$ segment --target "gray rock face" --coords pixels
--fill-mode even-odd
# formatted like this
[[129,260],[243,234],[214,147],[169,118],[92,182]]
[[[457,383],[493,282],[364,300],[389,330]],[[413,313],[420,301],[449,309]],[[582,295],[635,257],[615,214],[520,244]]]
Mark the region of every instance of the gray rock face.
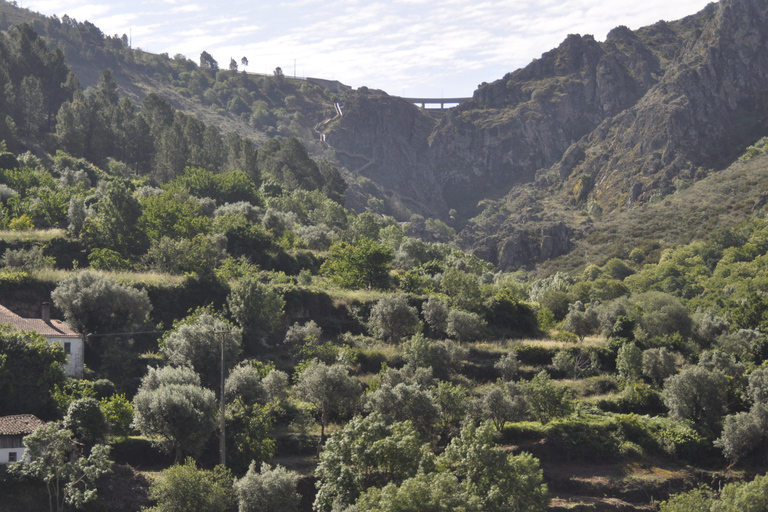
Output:
[[[355,169],[400,197],[417,212],[444,218],[451,207],[466,217],[475,215],[480,200],[504,198],[514,187],[535,181],[542,193],[561,196],[563,203],[597,202],[606,215],[671,191],[677,178],[696,179],[700,169],[719,169],[730,163],[741,150],[768,132],[768,4],[763,0],[724,0],[677,22],[660,22],[633,32],[624,26],[612,30],[602,44],[590,36],[571,35],[558,47],[525,67],[477,90],[472,101],[450,110],[439,122],[404,100],[381,95],[351,93],[345,97],[345,116],[330,130],[328,141],[349,155],[365,154],[373,164],[354,156],[339,156],[350,170]],[[497,219],[463,233],[460,241],[505,268],[527,266],[567,250],[571,234],[549,233],[551,221],[529,224],[511,210],[504,222]]]

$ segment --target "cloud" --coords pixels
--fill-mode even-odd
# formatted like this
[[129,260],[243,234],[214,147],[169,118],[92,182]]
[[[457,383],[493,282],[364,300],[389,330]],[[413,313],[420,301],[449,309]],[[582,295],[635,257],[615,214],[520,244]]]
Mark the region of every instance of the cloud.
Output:
[[28,4],[29,8],[47,14],[67,14],[81,21],[90,20],[108,34],[133,31],[134,45],[149,46],[153,52],[181,53],[195,59],[205,49],[221,63],[236,55],[246,55],[251,62],[249,69],[271,71],[276,65],[292,71],[295,58],[298,73],[337,79],[354,86],[364,85],[397,93],[405,89],[413,96],[470,96],[479,82],[498,79],[560,44],[568,33],[592,34],[601,41],[614,26],[626,25],[633,29],[664,19],[673,20],[698,12],[709,0],[645,0],[641,2],[616,2],[612,0],[446,0],[438,4],[425,0],[339,0],[330,5],[306,0],[288,0],[273,4],[243,0],[228,4],[226,10],[215,0],[198,0],[193,3],[176,0],[143,0],[131,5],[116,3],[112,0],[91,0],[86,4],[56,0],[39,0]]

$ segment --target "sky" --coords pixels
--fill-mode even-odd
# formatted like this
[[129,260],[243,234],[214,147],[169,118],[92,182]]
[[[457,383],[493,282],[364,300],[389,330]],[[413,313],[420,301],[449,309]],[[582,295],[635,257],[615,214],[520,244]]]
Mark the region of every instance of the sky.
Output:
[[271,73],[279,66],[287,76],[335,79],[355,88],[365,86],[399,96],[436,98],[469,97],[481,82],[491,82],[525,65],[561,43],[568,34],[590,34],[602,42],[611,29],[622,24],[634,30],[661,20],[673,21],[700,11],[709,0],[448,0],[441,2],[426,0],[337,0],[333,2],[298,0],[267,2],[260,0],[135,0],[129,3],[105,0],[18,0],[20,6],[48,15],[67,15],[79,21],[91,21],[107,35],[129,34],[133,47],[154,53],[182,54],[198,63],[201,51],[208,51],[224,69],[233,57],[242,71],[241,58],[248,58],[248,72]]

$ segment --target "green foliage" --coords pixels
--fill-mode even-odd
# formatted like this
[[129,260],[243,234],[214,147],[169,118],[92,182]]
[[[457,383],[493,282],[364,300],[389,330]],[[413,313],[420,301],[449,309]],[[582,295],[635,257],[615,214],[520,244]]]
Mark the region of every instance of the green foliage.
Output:
[[133,329],[142,323],[152,308],[146,291],[134,288],[90,271],[85,271],[72,274],[61,281],[51,295],[56,307],[64,313],[66,321],[80,332],[89,333],[103,333],[118,332]]
[[106,419],[101,409],[97,400],[93,398],[83,398],[73,401],[69,406],[63,422],[62,427],[70,431],[76,440],[83,443],[88,449],[98,442],[103,442],[105,436],[107,425]]
[[406,337],[412,335],[416,332],[419,323],[417,310],[408,304],[406,297],[402,295],[387,295],[378,301],[371,310],[369,321],[369,328],[376,337],[391,343],[399,343]]
[[355,417],[339,432],[331,436],[322,453],[315,473],[318,479],[317,492],[313,508],[317,512],[329,512],[335,509],[343,509],[353,504],[361,493],[372,486],[381,487],[391,482],[398,483],[417,474],[419,467],[430,463],[431,455],[426,446],[422,444],[416,431],[410,422],[387,425],[376,413],[364,417]]
[[566,388],[560,387],[553,383],[546,372],[542,371],[531,380],[523,385],[525,389],[530,412],[535,419],[543,423],[547,423],[553,419],[570,415],[573,410],[573,402],[569,392]]
[[147,510],[154,512],[234,512],[236,508],[235,494],[233,490],[233,484],[234,480],[229,470],[222,466],[217,466],[212,470],[206,470],[198,468],[194,460],[189,457],[182,466],[180,463],[162,471],[162,477],[154,481],[150,488],[150,497],[158,503]]
[[5,414],[34,414],[46,419],[56,416],[56,407],[51,395],[55,388],[64,384],[65,380],[63,368],[65,356],[61,346],[57,344],[49,344],[41,335],[27,331],[17,332],[8,326],[0,325],[0,379],[0,409]]
[[175,453],[176,461],[180,461],[183,453],[199,454],[205,442],[217,424],[218,406],[213,392],[201,387],[199,377],[191,369],[180,369],[156,370],[150,369],[133,401],[134,411],[134,418],[132,426],[143,434],[152,438],[154,443],[167,453]]
[[482,338],[486,330],[486,325],[482,318],[477,314],[455,309],[451,309],[447,316],[446,329],[446,333],[450,336],[462,341],[474,341]]
[[643,352],[633,343],[625,343],[618,350],[616,362],[616,367],[621,377],[628,380],[635,380],[639,378],[643,372]]
[[235,483],[235,490],[238,496],[239,512],[299,512],[300,496],[296,491],[298,475],[278,465],[274,468],[263,462],[258,473],[256,470],[256,464],[252,463],[244,477]]
[[321,362],[313,361],[300,374],[296,387],[297,396],[304,400],[313,404],[318,410],[320,414],[321,429],[320,446],[325,440],[325,427],[333,415],[342,412],[352,412],[356,407],[362,391],[358,382],[353,378],[349,376],[346,368],[338,364],[329,366]]
[[63,510],[65,505],[70,505],[78,509],[97,498],[95,483],[100,476],[110,473],[112,464],[109,458],[110,447],[102,445],[94,446],[87,457],[79,453],[69,430],[63,429],[55,422],[39,429],[24,438],[24,445],[30,458],[29,462],[21,463],[23,473],[36,477],[45,483],[51,512]]
[[130,426],[133,420],[134,412],[132,403],[126,399],[125,394],[115,394],[108,398],[102,398],[100,401],[100,407],[109,427],[109,432],[112,436],[123,437],[127,436],[130,432]]
[[175,366],[190,366],[199,374],[204,385],[210,388],[215,388],[219,382],[221,373],[222,343],[224,347],[223,352],[225,368],[232,368],[239,359],[242,348],[242,336],[240,330],[217,314],[205,309],[198,309],[189,316],[177,323],[172,330],[165,334],[160,342],[160,350],[166,356],[169,363]]
[[248,333],[272,332],[280,323],[285,305],[285,301],[282,296],[269,286],[261,283],[254,278],[246,277],[236,284],[227,298],[227,302],[230,310],[240,326]]
[[362,237],[353,244],[341,241],[330,246],[328,259],[324,262],[321,268],[321,273],[328,276],[337,285],[346,288],[387,288],[389,284],[389,273],[394,252],[388,247],[374,240]]
[[719,371],[712,371],[699,366],[688,366],[678,374],[671,377],[665,381],[663,396],[664,402],[669,410],[670,417],[679,420],[690,420],[714,430],[727,410],[726,396],[728,383],[728,378]]

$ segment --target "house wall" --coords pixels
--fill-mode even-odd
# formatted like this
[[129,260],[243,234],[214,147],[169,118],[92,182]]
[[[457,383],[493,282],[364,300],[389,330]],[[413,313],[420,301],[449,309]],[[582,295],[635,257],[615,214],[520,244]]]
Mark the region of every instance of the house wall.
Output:
[[[0,464],[9,464],[9,457],[10,453],[15,452],[16,454],[16,461],[22,461],[25,449],[22,443],[22,436],[0,436],[0,460]],[[5,446],[13,446],[7,448]]]
[[48,343],[58,343],[64,350],[64,343],[67,342],[71,343],[71,352],[68,356],[67,362],[65,366],[65,374],[70,377],[77,378],[82,378],[84,369],[84,344],[82,338],[64,338],[48,337]]
[[21,461],[23,459],[25,448],[21,447],[22,448],[14,448],[0,449],[0,464],[4,465],[9,463],[9,454],[12,452],[16,452],[17,456],[17,461]]

